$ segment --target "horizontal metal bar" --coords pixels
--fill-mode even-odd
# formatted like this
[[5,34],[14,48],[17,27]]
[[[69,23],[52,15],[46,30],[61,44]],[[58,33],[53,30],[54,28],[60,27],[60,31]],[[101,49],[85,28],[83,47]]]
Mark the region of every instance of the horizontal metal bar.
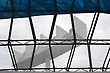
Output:
[[[21,46],[26,45],[33,45],[35,44],[31,42],[36,41],[36,45],[49,45],[49,39],[35,39],[37,40],[30,39],[24,40],[26,39],[22,40],[10,40],[12,46],[18,46],[23,45]],[[52,39],[51,41],[51,45],[73,45],[74,43],[74,39]],[[110,39],[92,39],[91,43],[89,44],[92,45],[110,45]],[[77,39],[76,44],[77,45],[87,45],[87,41],[86,43],[87,39]],[[8,40],[0,40],[0,46],[8,46]],[[88,38],[88,40],[89,40],[89,39]]]
[[[51,39],[51,41],[70,41],[75,39],[59,39],[55,38],[57,39]],[[32,39],[26,39],[14,40],[10,39],[10,41],[35,41]],[[110,41],[110,39],[92,39],[92,41]],[[36,39],[36,41],[49,41],[49,39]],[[86,41],[91,39],[76,39],[78,42],[79,40]],[[8,40],[3,40],[1,39],[0,41],[6,41]]]
[[[89,67],[87,68],[54,68],[57,69],[90,69]],[[54,69],[52,68],[31,68],[32,70],[36,70],[49,69]],[[106,68],[98,67],[93,67],[92,69],[110,69],[110,68]],[[30,68],[22,68],[18,68],[18,70],[30,70]],[[14,69],[0,69],[0,71],[12,70],[16,70]]]
[[[73,43],[51,43],[51,45],[71,45],[75,43]],[[90,45],[110,45],[110,43],[90,43]],[[10,44],[13,46],[18,46],[31,45],[35,45],[33,44]],[[36,45],[49,45],[49,43],[36,43]],[[87,45],[87,43],[76,43],[76,45]],[[0,44],[0,46],[8,46],[8,44]]]
[[[74,39],[51,39],[51,41],[74,41]],[[35,40],[31,39],[27,39],[19,40],[11,40],[10,38],[10,41],[35,41]],[[110,39],[92,39],[92,41],[110,41]],[[38,41],[49,41],[49,39],[36,39],[37,42]],[[86,41],[91,39],[75,39],[78,41]],[[9,40],[1,40],[0,41],[1,42],[3,42],[4,41],[4,42]]]

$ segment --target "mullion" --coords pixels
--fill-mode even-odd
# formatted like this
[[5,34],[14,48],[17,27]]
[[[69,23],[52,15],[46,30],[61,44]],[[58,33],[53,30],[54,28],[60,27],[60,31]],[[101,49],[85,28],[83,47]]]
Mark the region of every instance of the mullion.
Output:
[[30,66],[30,70],[32,68],[33,60],[34,60],[34,56],[36,48],[36,37],[34,28],[33,24],[32,19],[33,18],[29,17],[30,25],[31,29],[34,42],[34,46],[33,50],[32,55]]
[[55,73],[55,67],[53,55],[51,46],[51,42],[52,38],[55,25],[57,16],[57,14],[55,14],[53,18],[52,24],[49,36],[49,49],[52,61],[54,71]]
[[92,21],[91,26],[89,30],[89,32],[87,38],[87,43],[88,53],[89,59],[90,69],[92,69],[92,62],[91,55],[90,44],[88,40],[91,34],[92,29],[94,25],[94,23],[96,16],[97,13],[95,13]]
[[69,67],[70,68],[74,54],[76,46],[76,35],[75,30],[74,21],[73,14],[70,14],[71,19],[71,23],[73,32],[74,43],[73,46],[74,44],[73,48],[74,48],[71,55]]
[[[8,47],[9,51],[12,61],[14,68],[16,70],[15,68],[18,68],[16,60],[13,49],[11,46],[12,46],[10,41],[11,37],[12,31],[13,22],[14,12],[12,12],[12,16],[10,26],[8,39]],[[10,0],[10,2],[12,10],[14,10],[13,4],[14,3]],[[11,47],[11,48],[10,49],[10,47]]]
[[[67,68],[70,68],[74,54],[76,46],[76,35],[75,30],[74,21],[73,14],[70,14],[71,19],[71,23],[73,32],[74,44],[72,46],[70,54],[67,65]],[[69,71],[69,69],[66,70]],[[74,48],[74,49],[73,50],[73,48]]]
[[[92,69],[92,60],[91,53],[90,44],[95,30],[96,26],[99,16],[100,13],[95,14],[97,13],[95,13],[93,18],[91,26],[87,37],[87,45],[88,51],[89,61],[90,67],[90,71],[94,71]],[[90,36],[90,40],[89,37],[89,35]],[[96,16],[96,17],[95,18],[95,16]],[[88,40],[89,39],[89,42]]]
[[27,14],[29,14],[29,19],[31,30],[33,38],[34,44],[32,45],[34,45],[33,49],[32,56],[30,64],[30,70],[31,72],[32,68],[34,58],[36,47],[36,36],[33,23],[32,19],[30,15],[30,12],[31,0],[28,0],[28,4],[27,9],[28,10]]

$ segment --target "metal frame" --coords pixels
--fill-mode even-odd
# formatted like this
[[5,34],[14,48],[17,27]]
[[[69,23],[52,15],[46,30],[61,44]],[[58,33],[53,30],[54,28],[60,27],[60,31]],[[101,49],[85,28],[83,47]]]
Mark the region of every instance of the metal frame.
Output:
[[[51,12],[56,12],[54,15],[51,28],[50,32],[49,37],[48,39],[37,39],[36,36],[33,23],[32,18],[31,16],[27,17],[29,18],[30,26],[32,33],[33,39],[27,40],[12,40],[11,37],[13,24],[14,18],[13,18],[15,10],[14,10],[13,6],[13,2],[10,0],[8,1],[10,1],[12,10],[11,9],[12,15],[10,26],[8,40],[0,40],[0,46],[8,46],[9,51],[12,62],[14,69],[0,69],[0,71],[11,71],[16,70],[14,71],[27,70],[31,70],[29,71],[36,70],[34,71],[40,70],[44,70],[48,69],[54,71],[52,72],[56,72],[56,70],[60,72],[60,71],[65,70],[65,71],[69,71],[73,70],[74,72],[78,72],[79,70],[83,70],[85,72],[96,72],[97,70],[104,71],[110,70],[110,68],[108,68],[108,66],[110,62],[110,58],[108,57],[110,49],[110,48],[109,48],[106,56],[102,67],[96,68],[95,69],[92,65],[92,60],[91,55],[92,57],[91,50],[91,45],[110,45],[110,39],[92,39],[96,26],[99,16],[100,13],[95,13],[92,21],[90,29],[88,34],[87,39],[76,39],[76,36],[74,24],[74,20],[72,12],[70,14],[71,22],[73,33],[72,32],[73,36],[73,39],[52,39],[54,29],[57,17],[57,13],[59,11],[53,11]],[[36,51],[36,45],[48,45],[49,47],[50,54],[52,62],[53,68],[34,68],[32,67],[34,59],[35,49]],[[12,45],[13,46],[21,46],[24,45],[34,45],[33,49],[32,58],[30,63],[30,67],[28,68],[18,68],[16,60],[13,49]],[[56,68],[55,65],[53,57],[52,49],[51,45],[72,45],[69,57],[66,68]],[[89,64],[90,66],[86,68],[71,68],[71,64],[74,56],[76,45],[87,45],[88,51]],[[30,10],[29,6],[30,8],[31,1],[30,1],[28,7],[28,11],[23,11],[26,12],[27,12],[29,15],[31,11],[29,11]],[[106,67],[105,68],[105,63],[107,63]],[[108,62],[107,59],[107,58],[109,58]],[[54,10],[57,10],[57,8],[55,7],[56,9]],[[38,42],[41,41],[43,42]],[[12,43],[15,42],[17,43]],[[54,5],[56,6],[56,4]],[[17,12],[19,12],[18,10]],[[62,42],[59,42],[60,41]],[[24,42],[26,43],[23,43]],[[33,42],[35,43],[32,43]]]
[[53,20],[50,32],[49,39],[49,49],[52,61],[52,63],[54,71],[55,73],[55,66],[53,57],[51,45],[51,41],[54,29],[57,16],[57,14],[55,14],[53,18]]
[[[77,42],[76,37],[75,28],[74,23],[73,14],[70,14],[72,27],[73,33],[74,42],[71,48],[71,49],[69,57],[67,64],[67,68],[70,68],[74,54],[76,46],[76,40]],[[69,69],[66,70],[69,71]]]
[[[90,49],[90,45],[96,26],[99,16],[100,13],[97,14],[95,13],[92,21],[91,26],[87,37],[87,47],[88,47],[89,64],[90,64],[90,68],[92,72],[92,58],[91,58],[91,49]],[[96,20],[95,20],[96,17]],[[90,39],[89,38],[90,38]],[[89,40],[88,39],[89,39]]]
[[[10,41],[12,32],[13,21],[14,17],[13,19],[14,15],[14,12],[12,11],[12,15],[10,26],[8,39],[8,44],[7,42],[8,46],[9,52],[12,62],[13,66],[15,70],[16,71],[18,67],[17,64],[16,60],[12,46]],[[13,1],[11,0],[9,0],[11,5],[11,9],[12,8],[13,11],[14,10]]]
[[[32,39],[24,40],[26,39],[18,40],[12,40],[11,38],[10,43],[11,41],[11,46],[17,46],[30,45],[35,45],[31,42],[36,41],[36,45],[49,45],[49,39],[38,39],[34,40]],[[74,39],[51,39],[51,45],[73,45],[74,43]],[[90,45],[110,45],[110,39],[92,39]],[[87,40],[90,40],[88,39],[77,39],[76,45],[87,45]],[[0,46],[8,46],[8,42],[7,44],[8,40],[0,40]],[[38,42],[41,41],[43,42]],[[60,41],[62,42],[57,42]],[[14,42],[14,43],[13,44],[13,42]],[[10,44],[9,43],[9,45],[10,45]]]

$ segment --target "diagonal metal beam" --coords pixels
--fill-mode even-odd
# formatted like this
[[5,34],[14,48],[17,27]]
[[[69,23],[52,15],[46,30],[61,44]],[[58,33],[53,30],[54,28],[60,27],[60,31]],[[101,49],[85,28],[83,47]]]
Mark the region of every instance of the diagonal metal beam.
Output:
[[30,66],[30,70],[32,68],[33,60],[34,60],[34,56],[36,48],[36,37],[34,28],[33,24],[32,19],[33,18],[29,17],[30,25],[31,29],[34,42],[34,46],[33,50],[32,55]]
[[[71,50],[69,56],[69,57],[66,68],[68,68],[70,64],[71,56],[73,52],[73,49],[74,45],[72,45]],[[67,71],[69,71],[68,69]],[[75,49],[74,50],[75,52]]]
[[92,66],[92,62],[91,51],[89,43],[87,46],[88,50],[89,62],[90,67],[90,71],[94,71],[92,69],[93,67]]
[[71,50],[69,59],[71,60],[68,60],[68,64],[67,68],[69,68],[67,70],[68,72],[71,66],[72,60],[75,52],[76,46],[74,45],[72,45],[72,49]]
[[[70,14],[72,27],[73,32],[74,44],[72,46],[69,57],[67,64],[67,68],[70,68],[74,54],[76,46],[76,35],[75,30],[74,21],[73,14]],[[66,70],[69,71],[69,69]]]
[[13,58],[12,53],[9,45],[8,48],[8,49],[11,59],[14,69],[16,69],[16,68]]
[[[110,46],[109,48],[106,55],[102,68],[104,68],[106,61],[110,51]],[[104,69],[101,70],[104,71]]]
[[55,73],[55,66],[53,56],[51,45],[51,41],[54,29],[56,21],[57,15],[56,13],[53,18],[53,20],[50,32],[49,37],[49,48],[52,61],[52,63],[54,71]]
[[[87,38],[88,39],[89,39],[91,31],[92,31],[92,29],[95,19],[97,13],[95,13],[91,24],[89,32]],[[89,40],[87,40],[87,41],[88,41]]]
[[9,42],[8,48],[10,53],[10,57],[11,55],[13,60],[13,65],[16,71],[17,69],[18,71],[18,67],[15,55],[13,49],[12,44],[11,46],[11,42]]
[[[12,16],[10,26],[8,39],[8,47],[11,58],[13,65],[15,70],[18,68],[15,56],[12,46],[10,41],[12,32],[13,20],[14,12],[12,12]],[[14,8],[12,0],[10,0],[10,2],[12,10],[14,10]]]
[[87,45],[88,51],[89,61],[90,69],[92,69],[92,62],[91,55],[90,44],[88,40],[91,34],[92,29],[94,25],[95,18],[97,13],[95,13],[93,18],[89,32],[87,38]]
[[[94,17],[93,17],[92,23],[87,37],[88,56],[89,56],[90,71],[94,71],[92,70],[92,57],[91,57],[91,49],[90,49],[90,45],[96,26],[99,16],[100,13],[98,13],[96,14],[95,12]],[[95,19],[96,18],[96,19]],[[90,38],[90,39],[89,38]],[[89,39],[89,40],[88,39]]]
[[76,46],[76,35],[75,30],[74,21],[73,14],[70,14],[72,27],[73,32],[74,44],[71,46],[73,46],[71,52],[72,52],[71,55],[69,67],[70,68],[74,54]]
[[75,30],[74,21],[73,14],[70,14],[72,27],[73,32],[73,36],[75,45],[76,47],[76,34]]
[[110,58],[109,58],[105,71],[107,71],[110,61]]
[[12,62],[12,63],[14,67],[15,68],[16,68],[13,58],[12,52],[11,51],[9,43],[10,45],[10,39],[12,30],[13,20],[12,18],[11,20],[9,32],[8,41],[7,39],[8,43],[8,48]]
[[[34,44],[32,55],[31,61],[30,64],[30,70],[31,72],[32,68],[34,58],[36,47],[36,36],[33,23],[31,16],[30,17],[29,15],[29,20],[32,33]],[[27,11],[28,9],[27,13],[30,15],[30,12],[31,0],[28,0],[28,6]]]
[[93,29],[90,37],[89,43],[91,43],[92,38],[96,27],[99,17],[100,13],[98,13],[96,17],[96,19],[94,23]]

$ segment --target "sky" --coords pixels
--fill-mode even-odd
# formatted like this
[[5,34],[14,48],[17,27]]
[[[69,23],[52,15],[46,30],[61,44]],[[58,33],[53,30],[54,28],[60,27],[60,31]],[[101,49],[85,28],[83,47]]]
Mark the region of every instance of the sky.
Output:
[[[32,39],[32,34],[30,29],[29,22],[28,18],[17,18],[19,19],[14,19],[14,21],[12,33],[12,38],[10,39]],[[46,15],[44,16],[36,16],[32,17],[36,34],[37,38],[40,38],[40,34],[44,34],[47,37],[49,37],[49,33],[52,21],[53,15]],[[110,37],[110,28],[109,30],[110,22],[109,24],[110,19],[110,15],[108,14],[100,14],[98,24],[97,22],[96,30],[95,30],[93,38],[96,39],[109,39]],[[88,60],[87,47],[85,46],[79,46],[78,48],[77,46],[74,57],[72,64],[72,67],[88,67],[89,65]],[[91,46],[92,56],[93,62],[93,66],[95,67],[102,66],[102,64],[104,60],[107,50],[109,46]],[[8,68],[12,67],[12,66],[9,54],[8,49],[7,47],[0,47],[0,68]],[[56,25],[60,26],[62,28],[68,32],[71,27],[70,17],[68,16],[71,16],[67,14],[63,15],[58,15],[57,22],[56,20]],[[10,19],[2,19],[4,20],[0,20],[0,39],[6,39],[8,38],[8,34],[10,22]],[[94,14],[90,13],[86,14],[72,14],[77,17],[85,23],[86,23],[87,28],[87,32],[89,30],[92,19]],[[55,59],[55,63],[57,67],[65,67],[66,65],[69,54],[69,51],[61,56]],[[14,49],[22,53],[23,53],[24,49],[25,51],[25,46],[21,47],[14,47]],[[41,68],[44,65],[40,65]],[[55,35],[55,30],[54,32],[54,37]],[[63,64],[60,63],[63,62]],[[110,58],[110,55],[109,56]]]

